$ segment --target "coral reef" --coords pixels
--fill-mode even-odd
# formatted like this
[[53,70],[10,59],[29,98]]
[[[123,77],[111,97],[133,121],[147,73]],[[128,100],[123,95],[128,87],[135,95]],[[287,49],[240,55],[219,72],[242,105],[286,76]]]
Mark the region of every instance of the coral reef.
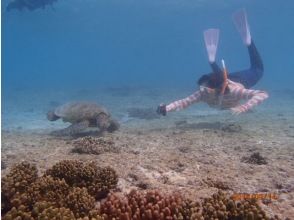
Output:
[[268,164],[267,163],[266,157],[265,159],[263,156],[261,156],[259,152],[256,152],[252,154],[248,157],[245,157],[245,156],[241,158],[241,162],[253,164],[262,165]]
[[102,138],[97,138],[89,136],[81,138],[80,138],[72,142],[74,147],[72,150],[73,153],[86,154],[93,154],[98,155],[100,154],[109,152],[114,153],[118,153],[120,152],[118,148],[116,147],[115,146],[114,142],[110,140],[106,140]]
[[88,179],[95,175],[97,168],[93,166],[85,165],[83,162],[75,160],[64,160],[55,164],[52,168],[48,169],[45,173],[45,175],[49,175],[55,178],[62,179],[64,179],[68,185],[72,186],[79,186],[76,184],[80,184],[84,179]]
[[[28,163],[21,163],[13,167],[10,172],[2,180],[2,213],[3,219],[61,219],[92,219],[103,220],[95,208],[95,198],[100,198],[107,195],[110,189],[115,188],[118,181],[117,175],[114,170],[108,167],[102,168],[98,167],[93,163],[84,163],[77,161],[61,161],[45,172],[44,176],[38,178],[38,171],[36,167]],[[88,189],[92,191],[93,197],[88,193]]]
[[73,187],[66,198],[65,202],[65,206],[72,210],[77,218],[81,217],[85,217],[88,216],[89,212],[93,209],[95,205],[95,201],[94,197],[90,196],[86,188]]
[[5,220],[34,220],[30,211],[26,207],[22,205],[23,206],[17,207],[19,208],[14,207],[8,212],[6,214],[2,219]]
[[65,220],[70,220],[75,219],[75,217],[73,213],[70,209],[63,207],[59,208],[55,207],[50,203],[46,202],[37,202],[34,206],[33,210],[32,211],[32,216],[36,219],[46,219]]
[[[133,190],[128,195],[109,194],[105,200],[99,201],[101,197],[106,195],[108,191],[116,186],[117,182],[117,176],[114,170],[108,167],[104,168],[97,167],[94,163],[83,163],[79,161],[74,161],[66,160],[58,163],[48,170],[44,176],[38,178],[36,166],[26,163],[22,163],[13,167],[8,175],[2,179],[4,184],[2,194],[9,205],[2,214],[2,219],[7,220],[18,219],[28,220],[43,219],[68,220],[72,219],[83,220],[152,220],[160,220],[164,219],[169,220],[195,220],[226,219],[230,220],[245,219],[280,219],[277,217],[269,218],[254,199],[246,199],[237,201],[232,197],[221,191],[211,196],[200,201],[195,201],[187,200],[181,195],[177,193],[167,194],[154,190],[149,190],[141,191]],[[100,202],[100,206],[96,206],[98,201]]]
[[161,219],[182,220],[203,220],[220,219],[224,220],[226,219],[230,220],[245,219],[280,219],[276,216],[273,218],[269,218],[256,202],[256,200],[249,200],[235,201],[229,198],[229,196],[221,191],[213,195],[209,198],[204,199],[202,202],[194,202],[190,200],[184,200],[181,196],[176,194],[170,195],[165,195],[156,191],[130,191],[132,192],[123,198],[113,195],[109,195],[106,201],[101,203],[100,211],[102,216],[107,220],[130,219],[139,219],[146,220],[152,219],[157,220]]
[[37,180],[38,176],[38,172],[36,166],[30,164],[26,162],[22,162],[22,163],[16,165],[12,167],[9,173],[9,174],[2,178],[1,182],[2,190],[2,194],[9,199],[13,197],[16,193],[21,193],[25,191],[30,184]]
[[[37,180],[38,176],[38,172],[36,166],[30,164],[26,162],[22,162],[12,167],[8,175],[7,175],[1,179],[1,209],[2,213],[6,213],[8,211],[12,208],[11,203],[12,200],[20,194],[26,191],[30,184]],[[14,209],[14,213],[18,213],[19,211]]]
[[151,120],[159,118],[159,116],[154,109],[150,108],[130,108],[126,111],[128,112],[128,116],[131,117],[140,119]]
[[202,213],[204,219],[259,219],[268,219],[265,214],[257,204],[256,200],[243,200],[239,202],[236,202],[229,198],[223,192],[219,191],[219,192],[215,194],[210,198],[205,199],[202,205],[203,208]]
[[46,175],[49,175],[55,178],[64,179],[69,186],[79,187],[83,187],[87,188],[89,193],[97,199],[99,199],[106,196],[110,189],[114,189],[118,181],[117,173],[110,167],[102,168],[97,167],[95,163],[92,162],[86,163],[74,160],[65,160],[56,164],[50,169],[46,171]]
[[11,204],[15,207],[19,207],[20,205],[24,205],[29,207],[36,203],[37,202],[44,201],[49,202],[53,205],[59,207],[63,206],[65,198],[69,191],[69,187],[64,180],[54,179],[50,176],[45,176],[47,177],[41,177],[27,188],[26,192],[25,192],[21,194],[16,194],[14,198],[11,200]]
[[125,200],[113,195],[108,196],[107,200],[101,204],[101,213],[103,217],[107,220],[118,219],[155,219],[179,219],[183,216],[181,215],[183,201],[180,195],[176,195],[168,196],[162,194],[157,191],[151,191],[143,192],[132,190],[127,196]]
[[115,188],[118,182],[118,177],[115,171],[110,167],[107,167],[103,168],[99,168],[96,174],[96,176],[93,182],[86,185],[90,194],[94,196],[97,199],[105,198],[110,190]]

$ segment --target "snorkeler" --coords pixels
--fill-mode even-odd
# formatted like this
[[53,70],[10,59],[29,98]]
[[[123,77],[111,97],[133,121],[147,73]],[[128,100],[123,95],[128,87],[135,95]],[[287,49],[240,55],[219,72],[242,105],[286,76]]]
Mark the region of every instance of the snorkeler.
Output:
[[[198,82],[200,89],[191,95],[183,99],[171,103],[167,105],[162,104],[158,106],[157,111],[158,114],[165,115],[169,112],[183,109],[194,103],[200,102],[201,101],[206,103],[211,107],[222,109],[229,109],[234,114],[238,114],[246,112],[263,101],[268,98],[268,94],[263,91],[249,89],[253,86],[261,79],[264,70],[262,60],[251,37],[250,31],[247,19],[246,11],[242,9],[233,14],[233,20],[237,29],[242,37],[243,43],[247,46],[251,65],[249,69],[228,74],[223,59],[222,62],[222,69],[216,64],[215,59],[218,44],[219,30],[217,29],[209,29],[204,32],[204,38],[210,65],[212,69],[212,73],[201,76]],[[240,100],[248,100],[244,104],[240,104]]]

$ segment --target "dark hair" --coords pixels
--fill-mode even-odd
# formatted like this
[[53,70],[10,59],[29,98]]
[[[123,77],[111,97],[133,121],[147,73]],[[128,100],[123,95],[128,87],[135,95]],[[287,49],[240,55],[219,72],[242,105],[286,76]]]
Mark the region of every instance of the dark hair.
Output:
[[[198,81],[198,85],[204,85],[212,89],[220,90],[223,84],[224,79],[223,78],[221,75],[222,74],[214,73],[208,73],[210,74],[205,74],[200,77]],[[226,92],[228,92],[228,86],[225,91]]]
[[211,74],[206,74],[200,77],[198,81],[198,85],[204,85],[208,87],[213,89],[220,88],[222,85],[223,81],[222,77],[218,74],[214,73],[209,73]]

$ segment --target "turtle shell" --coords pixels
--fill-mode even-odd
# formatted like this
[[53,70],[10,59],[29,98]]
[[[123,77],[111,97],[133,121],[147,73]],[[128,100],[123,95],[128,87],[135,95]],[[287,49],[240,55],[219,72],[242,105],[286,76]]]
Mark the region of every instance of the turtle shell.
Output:
[[109,114],[105,108],[100,106],[95,103],[89,102],[70,102],[56,108],[54,112],[56,115],[63,119],[64,122],[68,122],[73,123],[85,120],[95,120],[98,115],[102,113],[103,113],[109,116]]

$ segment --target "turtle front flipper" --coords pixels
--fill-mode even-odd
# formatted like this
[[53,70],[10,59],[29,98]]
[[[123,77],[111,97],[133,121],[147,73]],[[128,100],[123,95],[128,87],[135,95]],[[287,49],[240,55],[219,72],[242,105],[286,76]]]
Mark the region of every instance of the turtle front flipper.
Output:
[[119,129],[120,125],[119,122],[113,119],[111,119],[110,122],[110,124],[108,128],[107,127],[107,131],[111,133]]
[[102,132],[106,131],[109,126],[110,126],[110,122],[109,117],[108,115],[104,113],[100,113],[96,118],[97,126],[100,130],[100,132]]
[[51,134],[58,136],[75,136],[79,135],[86,130],[89,126],[90,122],[87,120],[83,121],[80,122],[76,123],[75,123],[66,128],[56,131],[52,132]]

